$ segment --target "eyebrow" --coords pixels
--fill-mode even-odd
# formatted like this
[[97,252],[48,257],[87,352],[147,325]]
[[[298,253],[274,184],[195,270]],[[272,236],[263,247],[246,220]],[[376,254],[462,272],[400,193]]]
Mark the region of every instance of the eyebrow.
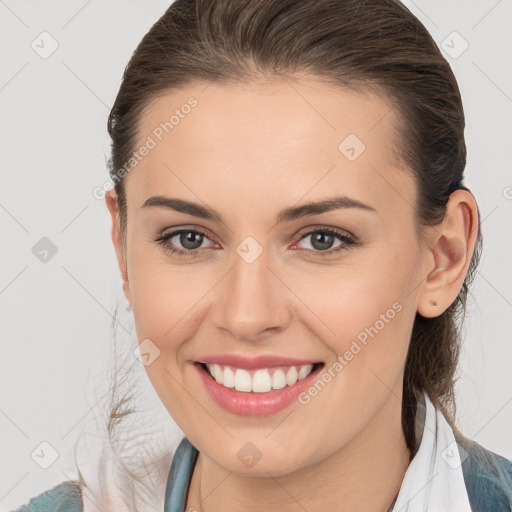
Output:
[[[276,223],[288,222],[302,217],[316,215],[337,209],[343,209],[356,208],[372,212],[377,213],[376,209],[358,200],[342,195],[332,197],[323,199],[315,202],[311,202],[298,206],[286,208],[280,211],[276,218]],[[220,214],[215,209],[186,200],[157,195],[148,198],[140,208],[162,207],[208,220],[224,223]]]

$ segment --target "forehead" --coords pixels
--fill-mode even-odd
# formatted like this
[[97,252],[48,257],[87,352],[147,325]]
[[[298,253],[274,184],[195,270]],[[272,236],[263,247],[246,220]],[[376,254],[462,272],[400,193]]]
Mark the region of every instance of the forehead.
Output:
[[[196,83],[161,95],[150,102],[140,119],[135,151],[144,155],[128,173],[126,184],[129,209],[140,207],[146,198],[156,194],[177,196],[192,200],[203,199],[216,208],[224,211],[241,206],[257,208],[263,198],[270,204],[295,203],[301,199],[312,200],[337,192],[352,196],[383,211],[400,215],[411,206],[414,196],[414,185],[411,173],[405,169],[395,156],[399,144],[396,133],[397,115],[391,104],[377,95],[332,86],[311,80],[282,80],[278,82],[241,84]],[[141,152],[143,145],[150,149]]]

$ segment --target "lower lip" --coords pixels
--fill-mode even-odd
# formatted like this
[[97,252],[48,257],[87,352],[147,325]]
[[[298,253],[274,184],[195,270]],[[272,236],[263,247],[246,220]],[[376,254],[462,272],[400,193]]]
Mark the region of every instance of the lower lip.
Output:
[[290,386],[286,385],[284,388],[263,393],[251,392],[243,392],[237,391],[233,388],[227,388],[217,382],[200,363],[193,363],[197,369],[204,385],[210,395],[217,404],[229,412],[242,416],[264,416],[272,414],[282,410],[292,404],[298,397],[301,393],[307,389],[323,367],[323,364],[314,369],[308,376],[303,379],[297,381],[294,385]]

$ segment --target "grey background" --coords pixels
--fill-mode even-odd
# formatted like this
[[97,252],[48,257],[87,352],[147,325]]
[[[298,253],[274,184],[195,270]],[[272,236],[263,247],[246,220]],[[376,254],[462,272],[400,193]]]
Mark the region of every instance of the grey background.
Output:
[[[126,306],[110,237],[110,219],[103,200],[94,197],[93,190],[108,180],[105,162],[110,150],[105,124],[125,66],[137,43],[171,2],[159,0],[106,0],[32,1],[0,0],[0,31],[2,64],[0,70],[0,169],[1,268],[0,281],[1,347],[0,372],[0,510],[11,510],[63,480],[75,478],[72,449],[82,430],[97,438],[110,380],[105,373],[111,356],[113,310],[116,305]],[[512,77],[509,53],[512,46],[512,0],[469,1],[409,0],[404,2],[423,22],[440,45],[452,53],[446,53],[460,84],[467,118],[468,165],[466,183],[477,199],[483,219],[484,251],[469,303],[466,336],[458,386],[458,422],[465,433],[490,449],[512,459],[512,379],[510,365],[512,346],[508,324],[512,311],[511,237],[512,197],[511,149]],[[43,263],[32,250],[46,236],[58,250]],[[53,452],[41,442],[48,442],[59,456],[47,470],[35,462]],[[47,59],[36,53],[50,50],[52,38],[59,46]],[[121,332],[130,333],[129,313],[122,318]],[[459,56],[466,40],[470,47]]]

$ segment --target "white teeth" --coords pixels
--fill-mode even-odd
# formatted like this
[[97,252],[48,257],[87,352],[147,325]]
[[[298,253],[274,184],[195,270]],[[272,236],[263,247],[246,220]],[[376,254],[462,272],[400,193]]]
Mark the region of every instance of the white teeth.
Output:
[[286,378],[284,373],[281,369],[277,369],[274,373],[272,377],[272,388],[275,389],[280,389],[285,387],[286,385]]
[[243,369],[237,369],[235,373],[234,383],[236,391],[240,391],[251,392],[251,377],[248,371]]
[[234,388],[235,386],[235,374],[232,370],[231,368],[226,366],[224,370],[223,377],[223,385],[226,387],[230,388]]
[[215,364],[212,369],[213,371],[212,375],[219,384],[223,384],[223,372],[220,367],[219,365]]
[[298,379],[300,380],[306,377],[310,374],[313,367],[312,363],[308,365],[305,365],[301,367],[298,373]]
[[286,375],[286,384],[290,386],[296,383],[298,379],[298,372],[296,368],[292,366],[288,371]]
[[252,385],[252,392],[269,392],[272,388],[272,379],[268,371],[264,369],[260,369],[255,372],[253,376]]
[[268,369],[262,369],[256,370],[252,376],[246,369],[236,369],[225,365],[223,370],[219,364],[206,364],[207,368],[210,373],[218,383],[228,388],[235,388],[237,391],[262,393],[283,388],[287,385],[292,386],[299,380],[303,379],[311,373],[314,364],[303,365],[298,368],[292,365],[286,372],[279,368],[274,370],[272,376]]

